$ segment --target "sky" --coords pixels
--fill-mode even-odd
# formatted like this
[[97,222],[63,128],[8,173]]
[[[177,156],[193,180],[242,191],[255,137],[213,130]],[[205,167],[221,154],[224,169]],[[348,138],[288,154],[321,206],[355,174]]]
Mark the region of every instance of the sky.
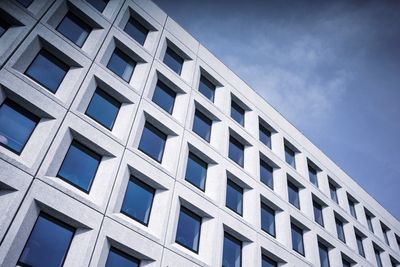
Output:
[[341,1],[281,0],[249,0],[245,1],[231,0],[154,0],[161,8],[281,113],[298,129],[381,204],[398,219],[400,219],[400,91],[400,1],[345,0]]

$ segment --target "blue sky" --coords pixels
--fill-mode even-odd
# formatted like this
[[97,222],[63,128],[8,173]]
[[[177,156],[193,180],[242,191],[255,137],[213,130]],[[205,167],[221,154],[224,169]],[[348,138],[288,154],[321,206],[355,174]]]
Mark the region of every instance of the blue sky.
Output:
[[370,1],[348,0],[338,1],[284,0],[266,1],[154,0],[157,4],[269,102],[349,175],[396,217],[400,219],[400,199],[398,191],[400,187],[400,1]]

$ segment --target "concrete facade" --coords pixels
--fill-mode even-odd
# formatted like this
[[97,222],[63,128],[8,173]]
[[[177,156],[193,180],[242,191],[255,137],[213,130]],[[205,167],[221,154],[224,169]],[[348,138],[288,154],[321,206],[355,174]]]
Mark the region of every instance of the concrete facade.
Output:
[[[383,266],[400,266],[400,223],[283,117],[204,47],[153,3],[145,0],[110,0],[103,12],[99,12],[88,3],[80,0],[35,0],[27,9],[15,1],[0,1],[0,9],[12,25],[0,39],[0,104],[7,98],[26,107],[41,119],[19,156],[0,145],[0,266],[15,266],[40,212],[44,212],[72,226],[77,229],[63,266],[104,266],[110,247],[115,247],[141,260],[141,266],[185,267],[190,266],[222,266],[223,232],[228,232],[242,242],[242,267],[261,266],[262,254],[279,262],[278,266],[319,266],[318,241],[328,247],[330,266],[341,267],[343,257],[355,266],[377,266],[373,247],[379,248]],[[73,139],[77,140],[103,157],[90,190],[85,193],[55,176]],[[23,74],[41,48],[45,48],[59,57],[71,67],[55,94]],[[148,225],[141,224],[120,213],[123,197],[131,174],[156,189]],[[112,130],[108,130],[84,114],[97,85],[123,104]],[[203,218],[198,253],[192,252],[175,242],[179,211],[182,205]],[[54,29],[69,10],[74,10],[95,25],[81,49]],[[168,136],[162,162],[157,162],[138,149],[143,128],[146,121],[163,130]],[[189,150],[208,163],[206,186],[204,192],[184,180]],[[128,83],[109,70],[106,66],[116,46],[138,63]],[[177,93],[172,114],[167,113],[151,100],[157,80],[163,81]],[[236,214],[224,205],[228,177],[243,188],[243,216]],[[192,131],[194,113],[197,108],[213,120],[210,142],[205,141]],[[122,30],[130,16],[134,16],[150,30],[143,47]],[[260,202],[275,210],[276,236],[272,236],[261,230]],[[229,135],[235,136],[245,146],[243,168],[228,157]],[[185,60],[179,76],[162,62],[167,47],[172,47]],[[304,256],[293,251],[290,230],[291,222],[304,230]],[[273,166],[274,186],[273,191],[260,181],[260,158]],[[216,87],[214,103],[210,101],[198,91],[200,75],[207,77]],[[288,179],[300,188],[300,210],[288,203]],[[245,123],[243,127],[230,117],[232,98],[245,110]],[[271,150],[259,140],[259,120],[271,131]],[[314,221],[313,201],[320,203],[323,208],[324,228]],[[296,169],[285,162],[285,144],[295,151]],[[343,221],[346,243],[337,238],[335,217]],[[355,231],[363,236],[365,258],[358,254]],[[308,164],[317,170],[318,188],[309,181]],[[350,215],[348,198],[356,203],[357,220]],[[330,183],[337,188],[338,204],[330,198]],[[373,234],[368,228],[366,214],[372,216]],[[389,229],[387,233],[389,244],[385,242],[382,223]]]

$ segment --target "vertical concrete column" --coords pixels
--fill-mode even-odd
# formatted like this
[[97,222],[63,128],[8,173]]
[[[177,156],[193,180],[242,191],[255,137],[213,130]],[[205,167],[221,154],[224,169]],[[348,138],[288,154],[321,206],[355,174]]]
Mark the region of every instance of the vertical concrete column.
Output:
[[276,216],[276,237],[278,241],[282,244],[290,251],[292,250],[291,235],[291,224],[290,215],[287,210],[286,208],[285,210],[277,213]]
[[315,232],[311,230],[309,231],[304,231],[303,237],[304,241],[305,256],[307,260],[313,263],[314,265],[319,266],[319,258],[318,247],[317,236]]
[[342,260],[341,252],[340,249],[336,248],[331,248],[329,252],[329,257],[330,267],[343,267]]
[[301,174],[305,179],[309,180],[308,169],[307,158],[303,153],[299,152],[295,154],[296,166],[296,168],[297,172]]
[[281,133],[278,132],[271,135],[271,140],[272,146],[271,148],[274,153],[280,158],[284,161],[285,161],[284,143],[284,139]]
[[334,236],[337,236],[336,229],[335,217],[333,208],[329,206],[325,206],[324,208],[323,206],[323,212],[325,229]]
[[288,198],[288,194],[287,181],[286,172],[282,169],[275,169],[273,174],[274,178],[274,190],[282,199],[287,200]]
[[309,218],[312,220],[314,220],[314,216],[313,209],[311,193],[307,187],[305,188],[300,189],[299,193],[300,197],[300,208],[303,213]]

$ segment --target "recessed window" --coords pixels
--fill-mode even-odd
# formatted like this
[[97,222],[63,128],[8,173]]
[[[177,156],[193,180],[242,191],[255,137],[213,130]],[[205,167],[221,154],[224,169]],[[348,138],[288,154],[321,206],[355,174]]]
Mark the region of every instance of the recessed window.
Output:
[[320,267],[330,267],[329,254],[329,252],[328,247],[327,247],[323,244],[319,242],[318,245],[319,251]]
[[242,242],[236,238],[229,234],[225,232],[224,235],[223,252],[222,267],[241,267],[242,265]]
[[179,217],[176,236],[176,243],[177,243],[192,251],[196,253],[198,252],[201,226],[202,218],[196,214],[184,207],[181,207]]
[[36,221],[36,222],[21,254],[17,264],[19,266],[62,266],[68,252],[70,244],[74,235],[75,229],[45,214],[40,214]]
[[188,161],[187,163],[185,179],[190,183],[202,190],[204,191],[205,189],[205,183],[206,181],[208,164],[197,156],[191,152],[189,152]]
[[342,263],[343,267],[350,267],[353,265],[347,260],[342,258]]
[[179,75],[181,74],[182,69],[184,61],[185,60],[172,49],[169,47],[167,47],[163,61],[166,65]]
[[26,75],[40,84],[51,92],[55,93],[63,80],[68,71],[70,67],[66,64],[61,61],[45,49],[41,49],[28,68],[25,72]]
[[377,267],[383,267],[382,261],[381,258],[381,251],[374,247],[374,252],[377,265]]
[[318,186],[317,170],[316,169],[309,165],[308,166],[309,178],[311,183],[317,187],[318,187]]
[[344,229],[343,222],[337,218],[335,218],[335,220],[337,235],[338,239],[345,243],[346,243],[345,234]]
[[363,244],[363,238],[359,235],[356,233],[356,241],[359,255],[362,255],[360,256],[365,257],[365,254]]
[[149,32],[149,30],[141,23],[138,20],[131,16],[125,26],[124,31],[135,40],[140,44],[143,45],[145,42],[147,35]]
[[214,102],[215,93],[216,87],[210,80],[205,77],[206,76],[201,75],[200,78],[199,87],[198,89],[201,94],[202,94],[212,102]]
[[299,189],[299,188],[292,183],[288,181],[288,197],[289,203],[290,203],[297,208],[300,209]]
[[3,35],[11,26],[10,24],[2,19],[0,19],[0,37],[4,36]]
[[18,4],[19,3],[26,8],[28,8],[31,4],[33,1],[34,0],[17,0]]
[[107,65],[108,70],[109,69],[121,78],[127,82],[130,80],[136,65],[136,63],[133,59],[123,52],[118,48],[115,48]]
[[348,201],[349,205],[350,213],[355,219],[357,219],[357,215],[355,207],[355,202],[351,199],[349,197]]
[[40,118],[31,113],[27,110],[7,98],[0,106],[0,145],[10,150],[19,155],[22,151],[29,139],[40,119]]
[[175,100],[176,96],[176,92],[169,87],[164,83],[160,81],[158,81],[156,85],[152,99],[152,101],[162,108],[164,110],[170,114],[172,114]]
[[331,183],[329,183],[330,195],[331,199],[337,203],[338,204],[339,202],[338,201],[337,190],[336,186]]
[[271,149],[271,131],[263,125],[260,122],[259,127],[259,140],[265,145],[269,148]]
[[68,12],[57,27],[56,30],[66,37],[68,39],[77,45],[77,46],[82,47],[92,29],[89,25],[76,15],[72,12]]
[[243,188],[238,185],[229,179],[227,181],[226,202],[226,207],[227,207],[236,213],[240,215],[242,215],[243,209]]
[[113,247],[111,247],[109,252],[105,266],[106,267],[139,267],[141,261]]
[[366,217],[368,228],[373,234],[374,232],[372,222],[372,216],[366,212]]
[[315,222],[316,222],[323,227],[324,227],[324,222],[323,218],[322,205],[321,205],[315,201],[313,201],[313,206],[314,218]]
[[242,126],[244,126],[245,120],[245,110],[238,104],[234,101],[232,99],[231,104],[231,117]]
[[290,148],[286,145],[285,146],[285,160],[288,164],[294,168],[296,168],[295,156],[295,152]]
[[266,185],[273,190],[273,166],[272,168],[269,164],[262,160],[260,160],[260,179],[262,183]]
[[275,237],[275,210],[274,210],[265,204],[263,203],[261,203],[261,226],[262,230],[263,230],[272,236]]
[[207,142],[210,142],[211,131],[212,125],[212,120],[203,113],[197,109],[196,109],[194,117],[193,126],[192,130]]
[[304,249],[303,234],[303,230],[299,227],[292,223],[291,226],[292,247],[293,250],[304,256]]
[[74,140],[71,144],[60,168],[58,172],[57,176],[67,182],[81,190],[85,192],[89,192],[97,171],[99,165],[102,157],[95,152],[78,142]]
[[86,115],[87,115],[99,123],[103,126],[110,130],[112,129],[120,108],[122,104],[117,100],[102,90],[97,88],[90,102],[86,111]]
[[230,136],[229,141],[229,158],[235,162],[240,166],[243,167],[244,163],[244,145],[234,137]]
[[278,263],[276,261],[265,255],[262,255],[262,267],[277,267],[278,265]]
[[121,213],[122,213],[135,220],[147,226],[149,220],[155,191],[153,188],[134,177],[131,177],[129,180],[121,209]]
[[150,157],[159,162],[161,162],[163,157],[164,150],[167,138],[167,135],[165,134],[150,123],[146,122],[143,130],[140,142],[138,149],[145,153],[146,154]]
[[101,13],[103,12],[109,1],[110,0],[85,0]]
[[390,245],[388,237],[388,233],[390,230],[388,227],[381,222],[382,231],[384,238],[385,242],[389,247]]

